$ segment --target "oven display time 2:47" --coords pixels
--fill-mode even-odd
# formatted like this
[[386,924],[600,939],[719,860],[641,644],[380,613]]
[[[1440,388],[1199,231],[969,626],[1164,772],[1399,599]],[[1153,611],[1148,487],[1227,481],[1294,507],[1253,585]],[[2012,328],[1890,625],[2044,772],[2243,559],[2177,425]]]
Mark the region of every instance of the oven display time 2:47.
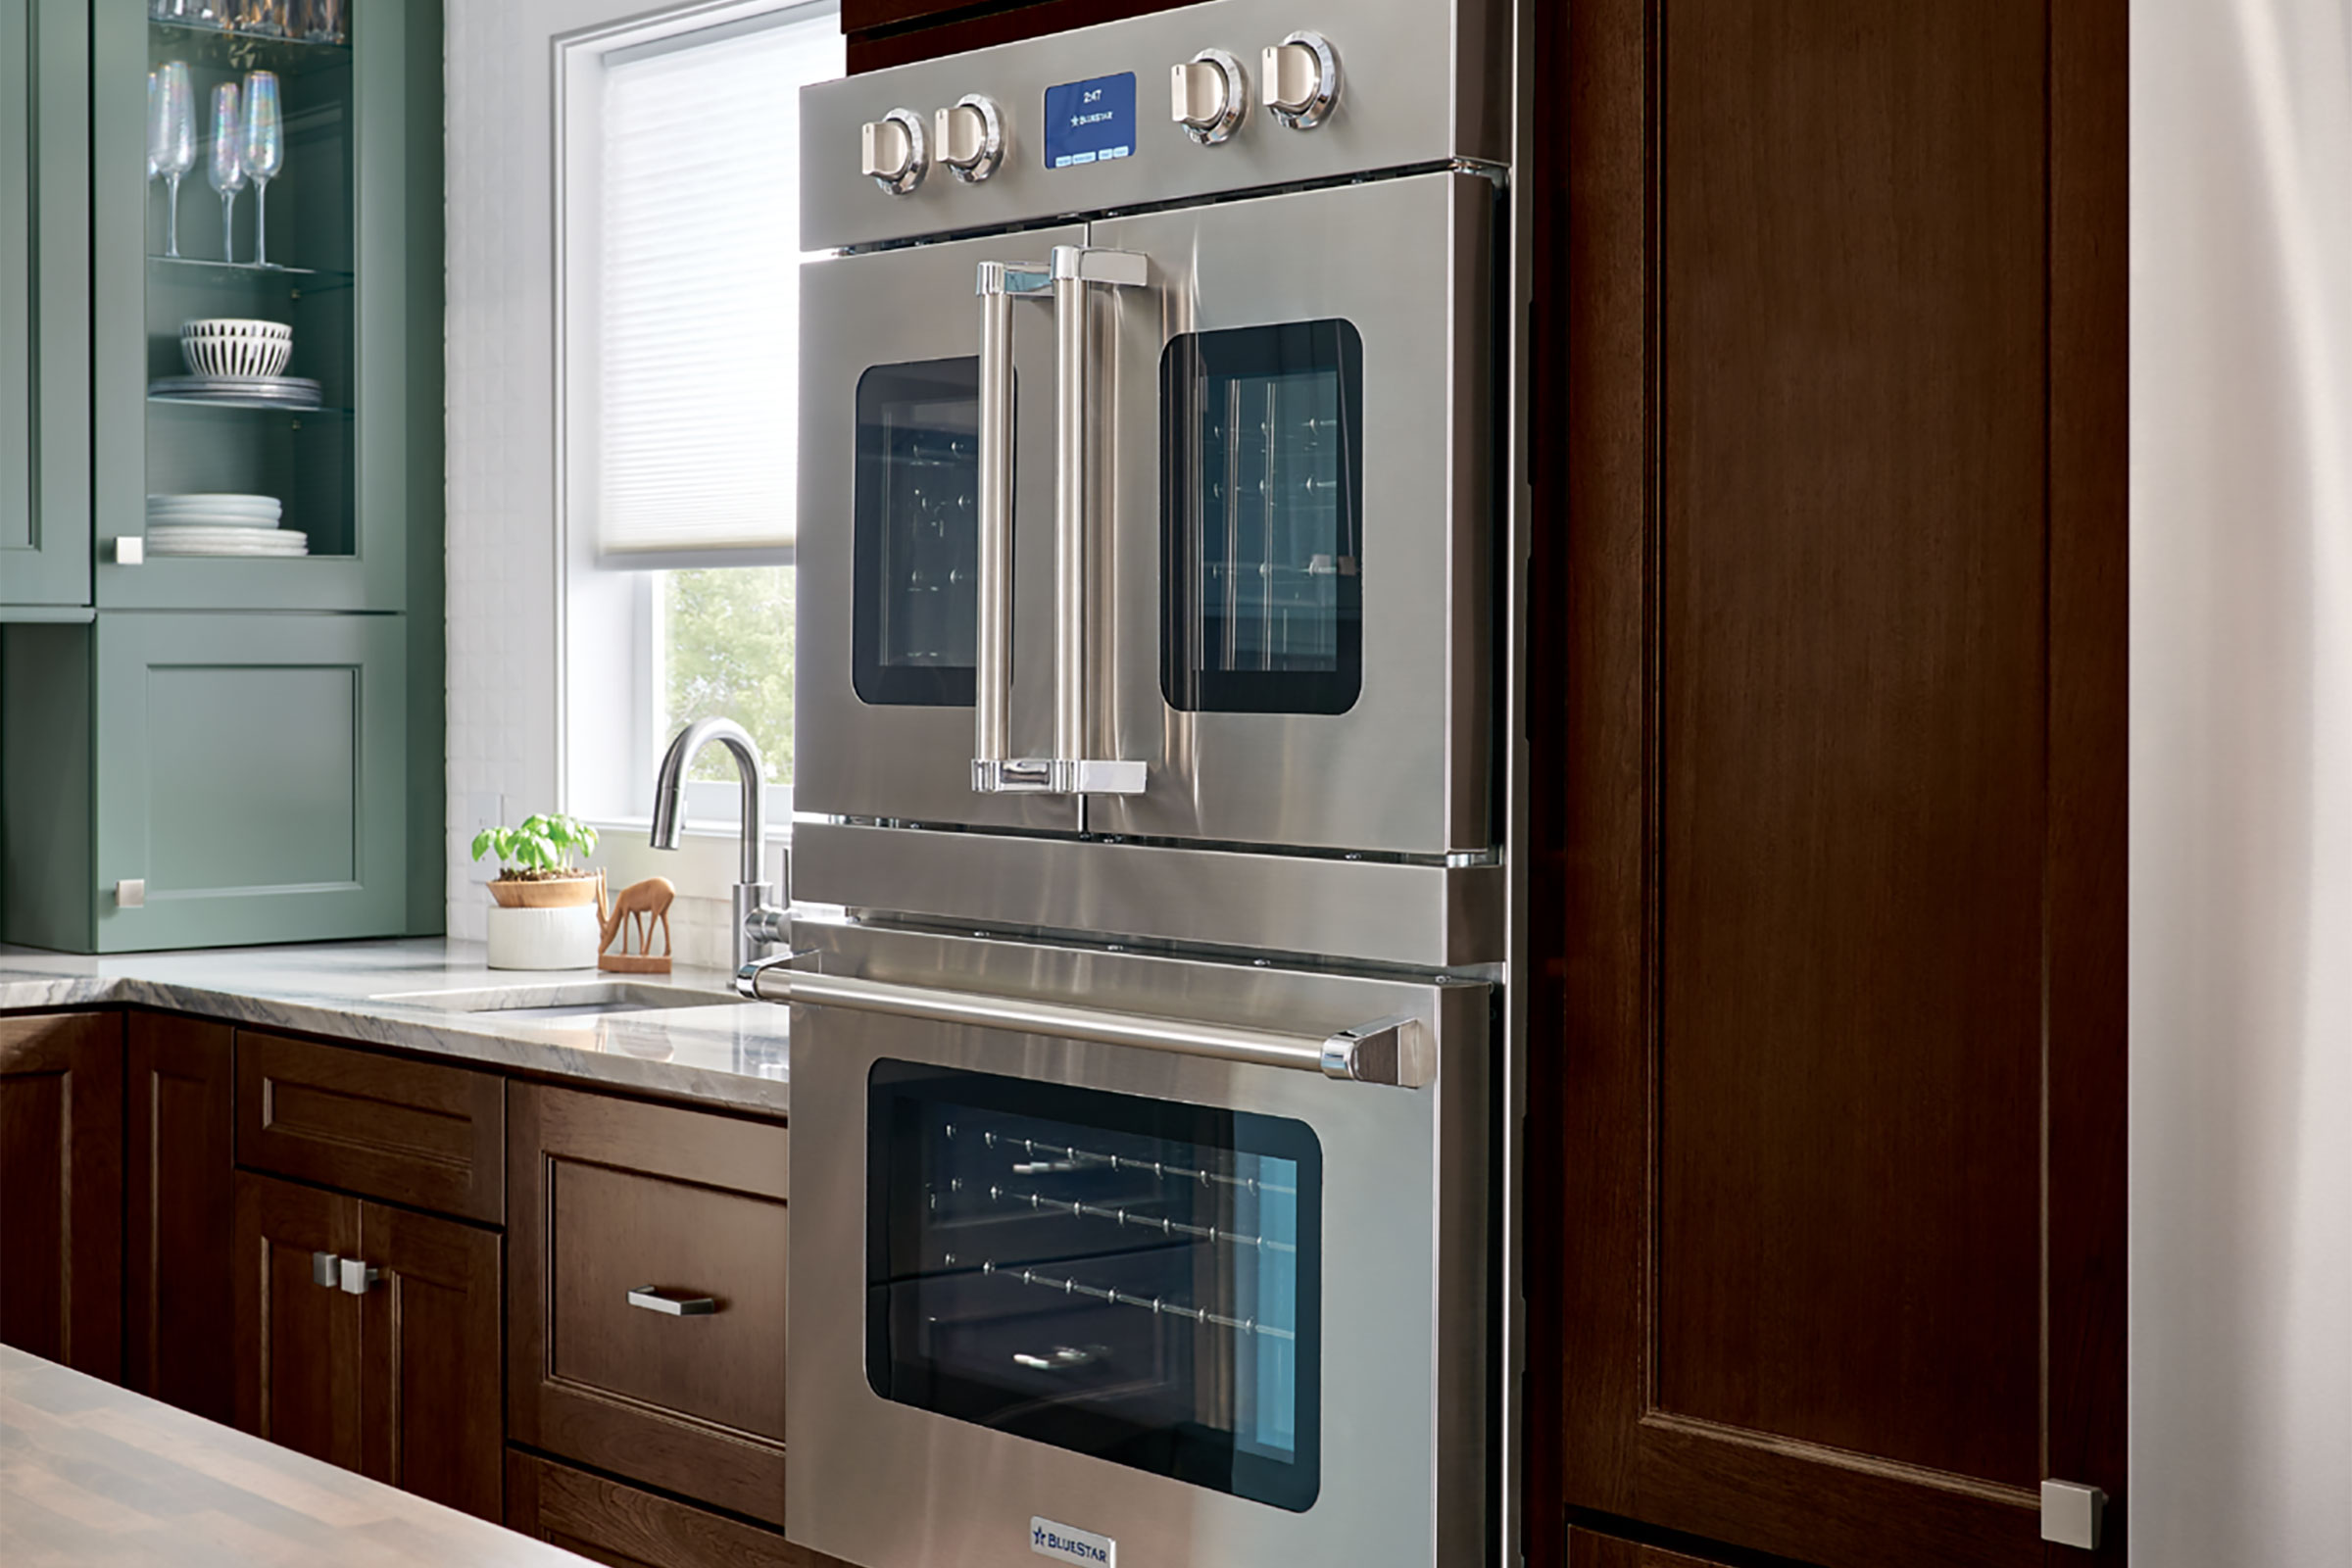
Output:
[[1055,170],[1127,158],[1135,152],[1136,77],[1131,73],[1048,87],[1044,107],[1046,167]]

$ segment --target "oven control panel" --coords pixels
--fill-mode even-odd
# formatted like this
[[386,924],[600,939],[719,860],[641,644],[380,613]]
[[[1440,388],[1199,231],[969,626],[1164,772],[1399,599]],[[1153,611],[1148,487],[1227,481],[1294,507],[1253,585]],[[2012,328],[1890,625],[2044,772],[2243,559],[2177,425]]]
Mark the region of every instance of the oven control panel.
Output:
[[[1507,157],[1503,98],[1509,76],[1489,56],[1507,46],[1506,7],[1474,3],[1411,8],[1401,15],[1375,0],[1214,0],[1205,4],[818,84],[804,92],[803,247],[815,250],[963,232],[1140,205],[1467,159],[1501,164]],[[858,156],[854,172],[845,154],[854,140]]]

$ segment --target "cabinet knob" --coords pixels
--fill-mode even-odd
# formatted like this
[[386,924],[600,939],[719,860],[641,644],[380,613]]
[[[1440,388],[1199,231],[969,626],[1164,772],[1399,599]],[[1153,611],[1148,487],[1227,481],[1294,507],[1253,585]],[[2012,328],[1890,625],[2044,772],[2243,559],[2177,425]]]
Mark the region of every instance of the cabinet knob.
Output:
[[120,565],[134,565],[144,564],[144,536],[121,536],[114,540],[114,563]]
[[317,1286],[334,1288],[338,1284],[340,1259],[338,1255],[330,1252],[315,1250],[311,1255],[313,1284]]
[[340,1289],[350,1295],[363,1296],[382,1278],[382,1271],[378,1268],[368,1265],[361,1259],[343,1258],[339,1260]]

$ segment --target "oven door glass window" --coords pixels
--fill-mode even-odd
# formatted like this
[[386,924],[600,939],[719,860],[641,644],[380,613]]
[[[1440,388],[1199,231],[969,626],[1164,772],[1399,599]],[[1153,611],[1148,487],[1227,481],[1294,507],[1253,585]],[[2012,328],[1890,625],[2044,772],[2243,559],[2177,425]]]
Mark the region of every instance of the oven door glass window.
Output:
[[853,684],[859,699],[870,705],[969,707],[973,705],[977,604],[978,367],[975,357],[870,368],[858,380],[854,535]]
[[1353,706],[1361,687],[1362,344],[1354,325],[1330,319],[1181,335],[1170,342],[1162,358],[1162,692],[1178,710],[1340,713]]
[[1319,1491],[1321,1150],[1311,1130],[1292,1120],[884,1059],[869,1076],[867,1372],[879,1396],[1288,1510],[1308,1509]]

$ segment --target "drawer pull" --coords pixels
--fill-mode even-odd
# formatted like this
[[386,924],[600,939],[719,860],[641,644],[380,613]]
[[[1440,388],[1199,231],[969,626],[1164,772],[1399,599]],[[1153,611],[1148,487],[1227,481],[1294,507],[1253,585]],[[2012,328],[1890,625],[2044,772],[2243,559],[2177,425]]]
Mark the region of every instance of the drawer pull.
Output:
[[649,1285],[628,1290],[626,1299],[630,1306],[673,1316],[709,1315],[717,1311],[716,1299],[708,1296],[694,1296],[678,1291]]

